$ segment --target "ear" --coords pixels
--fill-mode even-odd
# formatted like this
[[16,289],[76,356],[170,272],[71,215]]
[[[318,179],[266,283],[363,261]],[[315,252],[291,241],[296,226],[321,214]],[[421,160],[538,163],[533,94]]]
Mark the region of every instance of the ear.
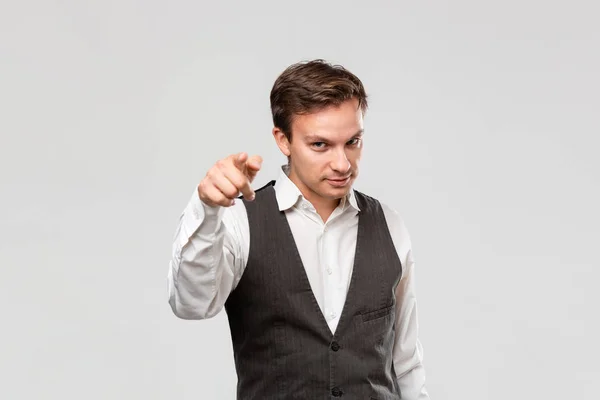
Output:
[[290,157],[291,153],[290,144],[288,140],[283,131],[282,132],[279,128],[275,127],[272,132],[278,147],[281,151],[286,157]]

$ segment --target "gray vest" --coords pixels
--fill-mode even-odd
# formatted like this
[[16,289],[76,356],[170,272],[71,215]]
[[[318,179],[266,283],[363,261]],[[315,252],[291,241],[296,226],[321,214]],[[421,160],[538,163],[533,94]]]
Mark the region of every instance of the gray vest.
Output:
[[359,208],[358,237],[353,270],[346,301],[336,331],[332,334],[313,294],[285,214],[279,211],[272,181],[261,189],[256,190],[256,199],[251,202],[244,201],[247,210],[250,232],[250,247],[248,261],[240,282],[230,295],[225,305],[231,332],[235,365],[238,378],[237,396],[239,400],[290,399],[315,400],[336,398],[389,400],[401,398],[392,358],[396,306],[394,292],[401,276],[402,266],[394,246],[381,206],[377,200],[355,191]]

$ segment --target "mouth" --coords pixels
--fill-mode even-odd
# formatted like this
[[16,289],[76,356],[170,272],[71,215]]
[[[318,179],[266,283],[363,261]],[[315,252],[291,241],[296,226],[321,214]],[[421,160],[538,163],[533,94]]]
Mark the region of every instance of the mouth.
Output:
[[350,180],[351,176],[346,176],[348,177],[342,178],[326,179],[328,183],[332,186],[337,187],[342,187],[346,185]]

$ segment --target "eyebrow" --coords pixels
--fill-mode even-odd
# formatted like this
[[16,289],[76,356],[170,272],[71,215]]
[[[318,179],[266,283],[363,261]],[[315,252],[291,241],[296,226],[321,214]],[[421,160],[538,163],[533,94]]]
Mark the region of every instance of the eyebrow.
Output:
[[[306,136],[305,137],[306,141],[313,142],[329,142],[329,140],[318,135],[308,135]],[[350,140],[359,136],[362,136],[364,133],[364,129],[361,129],[353,135],[350,139]]]

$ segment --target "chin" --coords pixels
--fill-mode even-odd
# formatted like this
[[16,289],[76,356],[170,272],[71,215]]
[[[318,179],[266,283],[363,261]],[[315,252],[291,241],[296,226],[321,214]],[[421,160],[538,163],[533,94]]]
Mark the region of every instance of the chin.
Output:
[[337,191],[336,193],[332,193],[331,197],[337,200],[341,199],[347,196],[350,190],[344,190],[342,191]]
[[347,195],[350,191],[352,187],[352,182],[350,182],[344,186],[338,187],[331,186],[328,182],[324,182],[323,188],[325,189],[321,192],[326,196],[323,197],[328,197],[338,199],[343,197]]

